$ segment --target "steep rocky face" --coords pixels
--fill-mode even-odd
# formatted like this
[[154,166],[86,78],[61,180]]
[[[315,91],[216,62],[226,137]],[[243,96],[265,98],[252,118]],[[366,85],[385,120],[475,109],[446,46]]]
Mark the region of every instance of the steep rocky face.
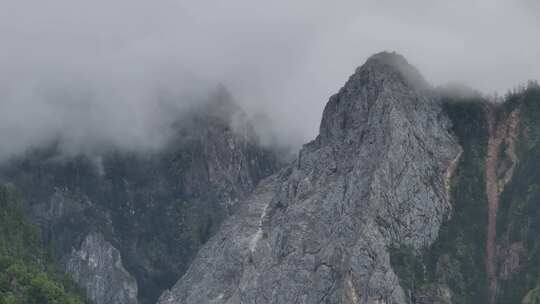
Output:
[[223,224],[220,230],[200,251],[190,268],[174,288],[162,295],[159,303],[404,303],[409,300],[390,263],[389,247],[409,246],[418,251],[437,240],[439,228],[450,212],[448,185],[460,153],[459,145],[449,132],[450,122],[442,108],[419,73],[398,54],[382,53],[372,57],[352,75],[340,92],[332,97],[325,108],[319,135],[315,140],[304,146],[294,164],[262,182],[253,194],[240,203],[240,209]]
[[90,233],[84,240],[81,246],[80,250],[73,250],[66,264],[67,272],[70,273],[79,286],[83,287],[86,293],[95,304],[119,303],[126,303],[130,304],[137,303],[137,284],[134,278],[127,272],[123,266],[120,254],[117,250],[98,233]]
[[144,154],[113,151],[93,156],[62,156],[55,145],[35,150],[4,165],[1,170],[2,181],[16,186],[33,218],[39,224],[46,244],[51,247],[54,254],[97,303],[154,303],[163,290],[170,287],[184,273],[197,250],[218,228],[223,218],[233,211],[237,202],[249,193],[261,179],[276,171],[280,163],[273,152],[260,147],[246,117],[225,91],[219,90],[210,103],[191,109],[175,126],[175,135],[167,146],[159,152]]

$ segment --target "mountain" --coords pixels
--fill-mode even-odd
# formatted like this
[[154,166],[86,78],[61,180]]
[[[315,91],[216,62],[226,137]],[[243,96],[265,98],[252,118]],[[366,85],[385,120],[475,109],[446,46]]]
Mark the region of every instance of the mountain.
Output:
[[540,302],[538,246],[537,238],[539,189],[538,144],[540,125],[540,88],[534,81],[525,88],[508,95],[503,103],[492,102],[481,95],[432,88],[401,55],[384,52],[373,56],[352,75],[341,90],[329,100],[325,108],[318,137],[303,147],[294,163],[262,181],[252,194],[239,203],[240,209],[222,224],[219,230],[200,250],[188,270],[172,289],[162,294],[159,304],[226,303],[326,303],[345,304],[418,303],[536,303]]
[[0,165],[0,220],[0,303],[82,303],[84,295],[95,304],[218,304],[287,304],[291,303],[362,304],[540,304],[540,86],[534,80],[500,98],[487,97],[463,85],[433,88],[402,55],[383,51],[370,57],[326,103],[317,137],[302,147],[294,161],[285,164],[276,150],[261,145],[249,120],[225,89],[217,89],[208,102],[188,108],[173,126],[174,135],[163,149],[144,153],[102,148],[100,153],[64,154],[61,141],[31,150]]
[[248,194],[261,179],[276,171],[281,164],[274,152],[260,146],[248,119],[225,89],[217,89],[208,102],[191,108],[174,125],[174,135],[166,147],[159,151],[144,153],[111,150],[98,155],[63,155],[59,142],[35,149],[4,164],[0,170],[3,182],[11,185],[19,192],[26,211],[40,229],[44,243],[95,304],[155,303],[161,292],[172,285],[184,273],[197,250],[217,230],[222,220],[235,210],[238,201]]
[[451,132],[450,120],[422,77],[402,56],[390,53],[380,53],[372,57],[351,76],[339,93],[331,97],[325,108],[318,137],[303,147],[295,163],[262,183],[251,197],[242,202],[244,207],[224,224],[217,235],[202,249],[186,274],[171,291],[162,296],[161,303],[405,303],[407,295],[391,265],[389,247],[402,245],[420,251],[438,238],[439,228],[451,211],[449,185],[454,167],[460,156],[460,148]]

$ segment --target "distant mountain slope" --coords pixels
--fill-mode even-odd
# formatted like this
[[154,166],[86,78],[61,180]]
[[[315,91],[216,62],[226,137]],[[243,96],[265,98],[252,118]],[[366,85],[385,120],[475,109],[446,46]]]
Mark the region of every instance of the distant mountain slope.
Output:
[[45,242],[52,247],[55,255],[97,304],[153,303],[164,289],[170,287],[184,273],[197,250],[217,229],[224,218],[235,209],[237,201],[249,194],[258,182],[275,171],[280,164],[274,153],[260,146],[246,116],[225,90],[219,89],[209,103],[191,108],[174,126],[175,134],[164,150],[146,154],[112,151],[98,155],[63,156],[55,145],[34,150],[4,165],[1,171],[4,181],[12,184],[21,192],[25,205],[41,229]]

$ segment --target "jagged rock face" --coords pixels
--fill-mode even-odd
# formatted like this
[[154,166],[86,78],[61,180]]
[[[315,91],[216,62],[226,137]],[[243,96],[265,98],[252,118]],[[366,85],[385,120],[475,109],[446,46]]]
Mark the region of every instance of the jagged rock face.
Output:
[[419,249],[429,245],[436,239],[441,224],[450,211],[447,187],[452,168],[461,149],[449,133],[450,123],[439,104],[429,93],[429,87],[414,68],[397,54],[381,53],[370,58],[329,101],[324,111],[319,137],[303,147],[295,164],[262,182],[253,195],[241,202],[239,211],[225,222],[218,233],[202,248],[190,268],[173,289],[163,294],[160,303],[407,303],[406,297],[390,264],[387,247],[403,244]]
[[132,304],[137,303],[137,284],[135,280],[125,269],[122,264],[122,260],[117,249],[104,239],[102,235],[97,233],[90,233],[84,240],[79,250],[73,250],[67,262],[66,268],[68,273],[70,273],[79,286],[83,287],[86,293],[95,304],[121,303]]
[[[249,123],[240,109],[235,105],[227,94],[221,91],[213,102],[191,110],[175,126],[176,135],[164,149],[155,153],[143,154],[115,151],[94,157],[81,156],[65,157],[60,155],[55,147],[36,150],[3,166],[0,170],[2,181],[11,183],[18,188],[34,219],[40,226],[45,240],[59,259],[73,261],[72,252],[100,251],[101,242],[93,242],[92,233],[96,232],[103,236],[110,252],[118,251],[129,275],[116,276],[117,269],[100,264],[98,272],[110,269],[110,273],[98,273],[88,267],[74,268],[67,263],[67,270],[80,280],[92,299],[114,299],[117,293],[115,289],[104,289],[99,286],[132,286],[131,277],[137,280],[139,303],[155,303],[162,291],[172,286],[185,271],[197,250],[217,229],[222,221],[235,207],[237,202],[252,191],[259,181],[277,170],[279,163],[274,153],[259,146]],[[103,303],[132,303],[130,298],[126,297],[126,302],[120,299]]]

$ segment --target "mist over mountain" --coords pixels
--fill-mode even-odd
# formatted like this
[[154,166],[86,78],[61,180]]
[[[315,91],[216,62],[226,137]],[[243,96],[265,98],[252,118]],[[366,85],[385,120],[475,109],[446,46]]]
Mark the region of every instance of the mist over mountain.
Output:
[[19,153],[31,146],[61,137],[68,151],[83,151],[99,149],[106,144],[129,150],[150,150],[163,145],[171,119],[169,108],[162,109],[162,103],[179,107],[206,99],[209,91],[221,84],[227,87],[250,116],[266,115],[274,130],[261,129],[261,134],[274,134],[279,142],[296,150],[316,134],[325,100],[348,74],[370,55],[381,50],[396,50],[405,55],[436,85],[456,81],[465,83],[485,93],[501,92],[525,80],[539,78],[540,66],[537,59],[540,43],[535,37],[540,24],[540,9],[534,0],[505,1],[495,0],[437,2],[420,0],[403,3],[392,1],[344,1],[339,4],[308,1],[260,3],[249,1],[153,1],[101,0],[88,2],[61,0],[42,2],[27,0],[6,0],[1,2],[0,31],[2,50],[0,58],[0,139],[11,142],[0,152],[0,158]]
[[279,1],[97,0],[0,0],[0,285],[0,304],[254,304],[479,304],[540,303],[540,84],[534,79],[540,79],[540,6],[536,0],[412,1],[371,0],[330,2],[314,1]]

